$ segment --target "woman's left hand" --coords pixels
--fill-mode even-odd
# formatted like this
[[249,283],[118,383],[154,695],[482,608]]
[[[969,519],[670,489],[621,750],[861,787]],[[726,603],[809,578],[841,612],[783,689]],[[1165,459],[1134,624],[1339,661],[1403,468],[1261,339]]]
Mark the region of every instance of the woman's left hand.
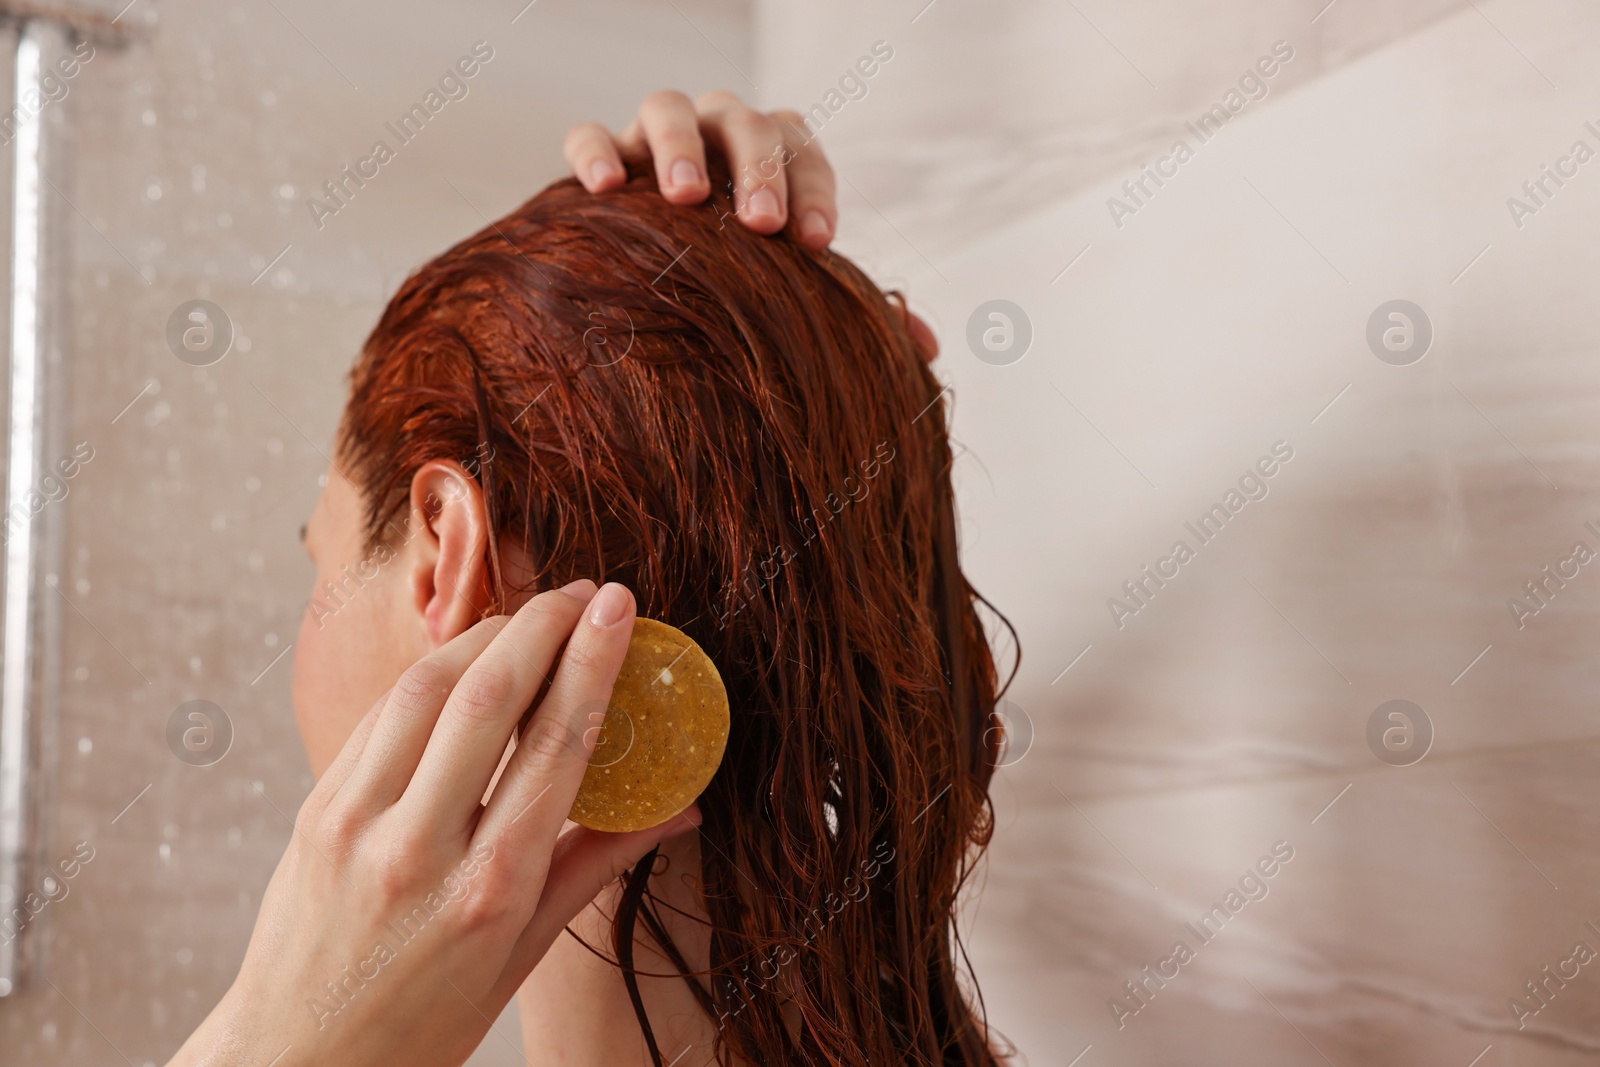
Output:
[[[645,97],[633,122],[620,136],[593,121],[572,127],[565,136],[564,155],[574,175],[591,193],[619,187],[627,179],[621,155],[645,150],[653,158],[661,194],[671,202],[685,205],[703,202],[711,191],[704,157],[707,143],[723,151],[735,176],[734,198],[739,220],[755,232],[770,234],[782,230],[791,217],[798,220],[797,238],[810,249],[824,249],[835,236],[838,214],[834,172],[801,116],[792,109],[761,113],[726,91],[707,93],[693,101],[681,92],[662,90]],[[906,326],[921,356],[930,363],[938,354],[938,342],[932,330],[919,316],[902,307]]]
[[573,173],[591,193],[614,188],[626,180],[621,155],[646,150],[654,160],[660,192],[670,201],[681,204],[702,203],[711,192],[704,155],[708,143],[723,151],[733,172],[738,219],[757,233],[776,233],[794,217],[800,242],[816,250],[827,246],[834,236],[837,220],[834,172],[800,115],[792,110],[758,112],[727,91],[709,92],[692,101],[682,92],[662,90],[645,97],[633,122],[619,136],[597,123],[585,123],[568,130],[563,151]]

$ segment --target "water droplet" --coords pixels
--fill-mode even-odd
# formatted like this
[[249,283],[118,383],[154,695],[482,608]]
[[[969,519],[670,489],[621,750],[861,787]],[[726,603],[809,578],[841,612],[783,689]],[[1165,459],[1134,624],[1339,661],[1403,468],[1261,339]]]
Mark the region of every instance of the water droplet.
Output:
[[90,592],[91,584],[87,579],[78,579],[75,583],[75,588],[78,594],[82,595],[86,595]]
[[151,183],[146,190],[146,194],[147,198],[153,201],[158,201],[162,199],[163,191],[158,183]]
[[202,659],[198,656],[191,656],[189,663],[191,671],[195,673],[199,673],[202,666]]
[[245,486],[248,491],[253,493],[259,491],[261,484],[261,480],[257,477],[252,475],[247,478],[245,482]]
[[181,965],[186,966],[192,962],[194,957],[194,952],[190,949],[185,947],[179,949],[175,954],[176,961]]
[[93,749],[93,743],[92,738],[85,736],[79,738],[77,742],[77,749],[80,755],[87,755],[91,753]]
[[269,454],[276,456],[281,454],[283,450],[283,443],[281,439],[277,437],[268,438],[266,448]]
[[171,844],[163,841],[158,847],[158,855],[163,862],[170,862],[171,856]]
[[278,188],[278,195],[285,200],[290,200],[294,198],[296,194],[296,189],[294,185],[289,183],[283,183]]
[[264,642],[267,647],[270,648],[276,647],[278,643],[278,636],[273,632],[268,632],[264,637]]
[[146,109],[141,114],[141,121],[146,126],[154,126],[157,122],[157,116],[154,110],[150,109]]

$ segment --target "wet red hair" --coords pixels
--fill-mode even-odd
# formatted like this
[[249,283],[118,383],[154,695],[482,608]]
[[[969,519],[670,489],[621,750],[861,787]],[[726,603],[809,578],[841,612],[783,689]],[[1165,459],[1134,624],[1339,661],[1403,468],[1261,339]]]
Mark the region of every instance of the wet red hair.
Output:
[[[478,468],[498,545],[517,544],[532,567],[531,591],[585,577],[629,585],[642,613],[687,630],[721,669],[733,711],[732,731],[722,767],[701,799],[704,905],[711,924],[710,974],[685,977],[719,1028],[719,1059],[761,1063],[993,1065],[992,1040],[962,962],[953,920],[958,892],[992,831],[987,788],[1001,738],[992,726],[998,679],[972,590],[958,567],[944,393],[919,356],[900,307],[843,257],[746,230],[723,192],[697,208],[670,206],[657,194],[650,168],[634,162],[625,188],[595,196],[564,180],[421,268],[396,293],[357,361],[339,443],[340,462],[363,492],[370,540],[405,509],[413,473],[429,459],[488,457]],[[617,959],[629,971],[636,922],[683,968],[652,906],[646,861],[630,878],[616,920]],[[653,1055],[661,1061],[631,973],[625,973]]]

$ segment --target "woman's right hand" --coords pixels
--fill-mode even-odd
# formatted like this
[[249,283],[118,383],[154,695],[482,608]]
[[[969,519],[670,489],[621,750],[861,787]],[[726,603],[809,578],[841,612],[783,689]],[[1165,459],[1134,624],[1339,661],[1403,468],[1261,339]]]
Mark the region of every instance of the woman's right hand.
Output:
[[[583,581],[535,597],[513,616],[487,619],[417,662],[366,716],[301,808],[291,842],[268,887],[240,974],[222,1001],[179,1052],[172,1064],[459,1064],[472,1053],[510,998],[569,921],[604,887],[661,842],[698,824],[695,808],[660,827],[622,835],[562,828],[586,769],[632,629],[634,598],[624,587]],[[486,804],[481,803],[514,730],[554,668],[554,678]]]

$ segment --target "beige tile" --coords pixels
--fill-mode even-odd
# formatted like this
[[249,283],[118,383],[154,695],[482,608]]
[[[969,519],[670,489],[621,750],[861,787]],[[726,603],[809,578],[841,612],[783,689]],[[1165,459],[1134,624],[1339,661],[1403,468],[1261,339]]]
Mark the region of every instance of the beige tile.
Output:
[[[1597,832],[1594,775],[1600,744],[1588,743],[1459,758],[1428,759],[1415,766],[1076,802],[1052,795],[1001,800],[1001,826],[969,937],[993,1021],[1041,1063],[1095,1045],[1085,1063],[1211,1063],[1268,1062],[1321,1062],[1312,1045],[1336,1064],[1467,1063],[1488,1044],[1496,1046],[1487,1063],[1576,1064],[1600,1047],[1593,1004],[1597,978],[1586,968],[1519,1032],[1507,1003],[1544,965],[1560,963],[1580,938],[1600,952],[1596,898],[1600,872],[1586,843]],[[1205,943],[1188,929],[1280,840],[1294,847],[1291,859]],[[1181,939],[1195,954],[1120,1030],[1108,1002],[1147,965],[1158,966]]]

